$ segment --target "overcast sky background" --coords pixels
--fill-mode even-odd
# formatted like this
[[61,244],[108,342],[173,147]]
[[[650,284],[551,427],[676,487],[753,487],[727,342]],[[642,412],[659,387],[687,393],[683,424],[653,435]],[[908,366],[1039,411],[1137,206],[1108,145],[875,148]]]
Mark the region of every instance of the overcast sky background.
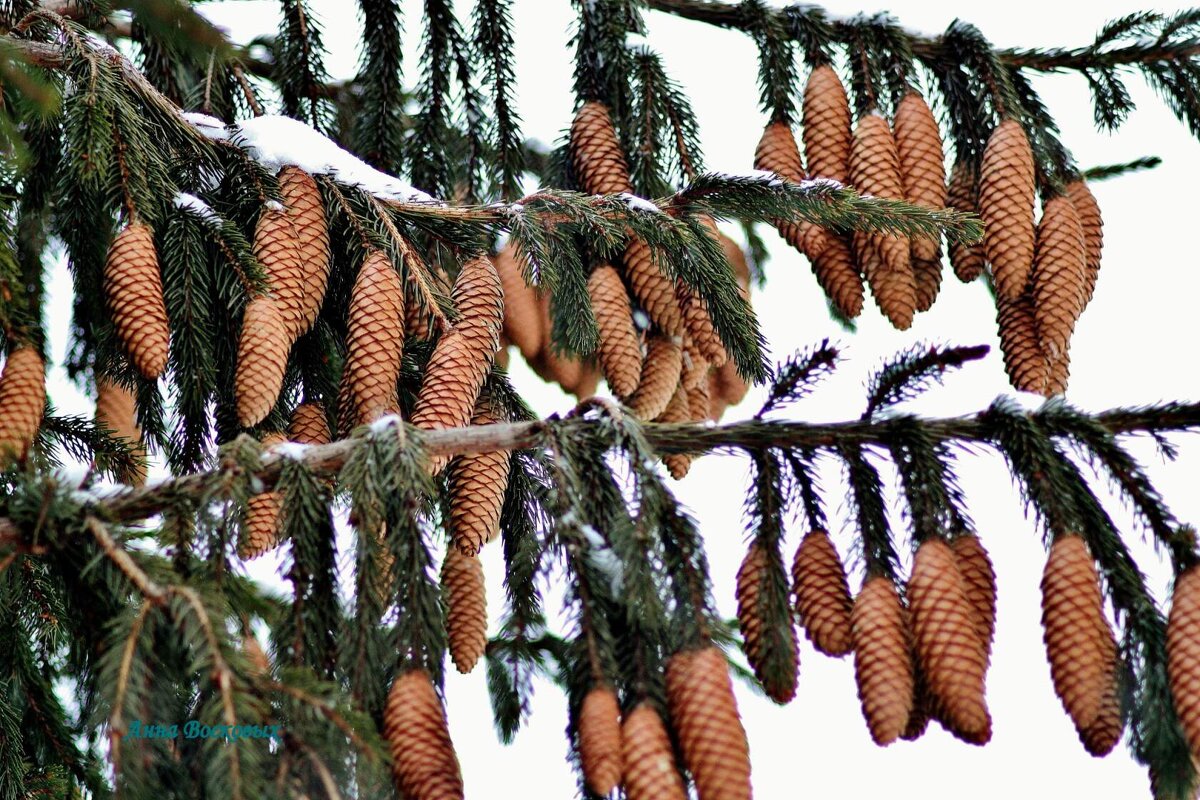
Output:
[[[869,739],[856,696],[852,660],[824,658],[802,640],[799,694],[788,707],[778,707],[738,685],[738,699],[749,737],[756,797],[767,800],[798,797],[913,797],[936,800],[1085,795],[1134,798],[1150,796],[1146,776],[1122,745],[1105,760],[1087,756],[1052,690],[1041,638],[1039,579],[1046,555],[1001,458],[987,451],[963,457],[961,475],[971,511],[999,572],[999,623],[987,694],[994,720],[993,742],[983,749],[959,743],[934,724],[921,741],[879,749]],[[1077,326],[1069,400],[1087,409],[1200,397],[1194,354],[1195,258],[1194,187],[1200,184],[1200,145],[1136,76],[1128,84],[1140,107],[1115,137],[1095,132],[1086,81],[1076,75],[1041,77],[1035,83],[1061,127],[1064,141],[1084,166],[1119,162],[1150,154],[1163,157],[1163,167],[1094,186],[1106,220],[1104,264],[1094,300]],[[909,408],[932,415],[970,413],[1010,390],[995,339],[995,310],[982,283],[961,285],[948,269],[938,303],[906,332],[894,332],[869,300],[855,335],[844,334],[830,319],[807,262],[768,230],[763,231],[772,251],[766,291],[755,291],[753,301],[776,360],[828,336],[844,344],[846,361],[838,375],[791,413],[806,420],[840,420],[860,415],[869,372],[890,354],[916,341],[992,344],[992,355],[955,375]],[[749,169],[765,117],[757,106],[756,51],[747,36],[650,12],[648,42],[692,98],[709,168],[733,171]],[[450,724],[470,798],[573,797],[575,780],[567,763],[565,700],[553,685],[539,684],[532,720],[509,748],[499,744],[493,732],[483,667],[464,677],[451,671],[446,686]],[[1073,46],[1087,44],[1104,21],[1140,9],[1129,2],[952,4],[899,0],[883,5],[827,4],[833,14],[891,10],[908,28],[939,32],[958,15],[974,23],[998,46]],[[526,135],[554,143],[571,120],[572,52],[566,44],[574,17],[568,0],[516,0],[517,101]],[[745,548],[741,505],[748,472],[743,458],[710,457],[699,460],[677,492],[698,517],[708,544],[716,599],[723,615],[734,615],[733,578]],[[1148,441],[1134,447],[1182,522],[1200,520],[1194,477],[1200,473],[1200,445],[1184,437],[1181,459],[1165,466]],[[348,2],[310,0],[324,30],[332,77],[348,78],[356,72],[361,26]],[[205,3],[203,11],[242,42],[277,27],[277,2]],[[1168,593],[1170,573],[1118,503],[1109,503],[1159,598]],[[826,489],[834,541],[846,555],[855,536],[837,466],[826,464]],[[514,358],[514,380],[540,413],[566,410],[572,401],[539,380]],[[61,269],[51,288],[53,357],[62,363],[70,283]],[[91,413],[91,401],[55,370],[51,385],[52,398],[63,412]],[[421,2],[407,0],[405,79],[417,77]],[[499,546],[483,552],[492,614],[501,610],[503,565]],[[750,415],[762,399],[757,389],[726,420]],[[788,532],[785,556],[789,561],[804,530],[796,524]],[[272,581],[269,562],[256,563],[252,572]],[[458,2],[460,19],[469,24],[471,2]],[[894,495],[896,474],[884,463],[884,475]],[[861,581],[860,565],[852,564],[852,589]]]

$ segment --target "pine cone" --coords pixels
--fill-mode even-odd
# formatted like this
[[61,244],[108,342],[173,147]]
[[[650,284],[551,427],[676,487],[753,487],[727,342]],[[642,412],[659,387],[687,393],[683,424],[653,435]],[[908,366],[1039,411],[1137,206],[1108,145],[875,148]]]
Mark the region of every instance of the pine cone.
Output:
[[302,273],[301,334],[310,329],[319,315],[327,288],[330,266],[330,249],[327,222],[321,193],[314,179],[300,168],[289,165],[283,167],[278,174],[280,193],[289,212],[295,229],[299,262]]
[[1095,757],[1102,757],[1108,754],[1116,747],[1124,733],[1125,721],[1121,700],[1121,687],[1115,641],[1108,639],[1113,646],[1112,662],[1117,667],[1107,684],[1098,715],[1091,727],[1077,732],[1086,752]]
[[843,183],[848,181],[852,138],[850,108],[845,90],[833,68],[827,64],[814,68],[809,77],[804,91],[803,110],[803,136],[809,176],[816,178],[827,178]]
[[9,355],[0,374],[0,469],[8,467],[15,460],[23,458],[36,437],[45,411],[46,393],[43,359],[35,348],[27,345],[22,345],[14,349]]
[[589,690],[582,703],[577,724],[579,757],[584,778],[589,788],[598,795],[607,796],[620,784],[622,769],[622,736],[619,707],[616,694],[610,687],[597,687]]
[[289,352],[289,340],[287,332],[274,300],[268,295],[252,298],[246,308],[239,340],[235,381],[235,393],[239,423],[244,427],[250,427],[262,421],[275,405],[281,390]]
[[428,308],[423,307],[417,297],[416,291],[407,291],[405,305],[405,317],[404,326],[406,335],[421,341],[428,341],[433,338],[434,323],[433,317]]
[[1000,342],[1007,374],[1013,386],[1019,390],[1045,394],[1048,377],[1048,364],[1038,341],[1033,299],[1026,293],[1011,301],[997,295],[998,325]]
[[729,361],[719,369],[714,371],[718,392],[716,392],[727,405],[736,406],[744,399],[749,389],[748,385],[738,372],[734,362]]
[[627,405],[634,415],[643,420],[654,420],[665,410],[679,383],[682,366],[682,353],[679,345],[662,336],[651,336],[648,341],[648,347],[640,381],[637,390],[629,399]]
[[1083,179],[1070,182],[1066,187],[1067,194],[1078,214],[1085,238],[1087,271],[1084,289],[1085,305],[1090,301],[1093,295],[1100,267],[1103,242],[1103,222],[1099,206],[1089,187]]
[[624,769],[623,788],[629,800],[686,800],[687,793],[675,762],[674,752],[665,726],[657,711],[647,703],[643,702],[626,715],[621,729]]
[[825,243],[818,254],[812,256],[812,267],[819,283],[838,311],[849,320],[855,318],[861,313],[864,299],[864,290],[863,281],[846,240],[841,235],[829,234]]
[[572,124],[570,134],[570,146],[573,166],[577,183],[589,194],[614,194],[632,191],[627,164],[607,107],[600,102],[590,101],[584,103],[578,110]]
[[967,598],[972,607],[977,640],[982,643],[985,661],[989,660],[994,638],[996,619],[996,577],[991,560],[979,537],[972,533],[952,539],[951,544]]
[[700,800],[748,800],[751,796],[749,748],[738,710],[724,655],[719,648],[710,645],[700,650],[677,653],[667,662],[666,689],[669,708],[685,763],[693,778]]
[[452,299],[460,315],[454,329],[467,338],[476,342],[481,352],[486,352],[490,360],[499,348],[499,339],[503,324],[503,291],[499,276],[491,260],[483,256],[478,256],[467,261],[463,264],[452,291]]
[[104,291],[117,333],[136,369],[145,377],[152,380],[158,378],[166,369],[168,357],[169,331],[160,271],[150,227],[141,223],[134,223],[119,233],[114,239],[109,249],[104,269]]
[[854,603],[851,596],[844,567],[828,534],[824,530],[815,529],[806,534],[795,554],[792,570],[792,577],[798,618],[808,637],[818,651],[830,656],[841,657],[853,650],[851,615]]
[[1060,353],[1059,358],[1047,358],[1048,367],[1047,382],[1045,394],[1048,398],[1065,394],[1070,376],[1070,350],[1066,349]]
[[711,371],[693,386],[686,389],[690,421],[699,422],[710,418],[712,404],[710,396],[710,385],[709,378]]
[[401,793],[410,800],[463,800],[463,787],[459,763],[450,738],[445,711],[428,673],[422,669],[413,669],[397,676],[389,693],[383,719],[384,734],[390,746],[394,780]]
[[1174,704],[1192,753],[1200,758],[1200,567],[1193,566],[1178,576],[1174,589],[1167,630],[1168,675]]
[[1042,579],[1044,639],[1056,693],[1078,730],[1089,730],[1099,717],[1113,673],[1112,633],[1105,618],[1097,571],[1087,545],[1080,536],[1071,534],[1058,537],[1052,545]]
[[502,286],[504,312],[503,317],[503,335],[515,345],[527,360],[534,358],[540,350],[544,334],[539,300],[536,290],[526,283],[518,258],[514,241],[510,238],[492,259]]
[[677,281],[676,286],[677,301],[682,313],[687,336],[693,342],[695,347],[707,362],[713,366],[720,366],[729,359],[723,343],[713,324],[706,302],[681,281]]
[[932,539],[924,541],[917,550],[908,587],[908,596],[916,652],[932,698],[947,728],[958,737],[972,744],[984,744],[991,738],[991,720],[984,695],[987,664],[983,644],[978,637],[975,612],[966,593],[953,550],[943,540]]
[[1082,312],[1085,301],[1086,265],[1086,249],[1082,225],[1074,206],[1066,196],[1056,196],[1045,202],[1041,221],[1038,226],[1032,280],[1037,328],[1042,348],[1051,362],[1060,358],[1067,348],[1077,319]]
[[447,628],[451,657],[458,671],[465,674],[470,672],[483,654],[487,645],[487,619],[486,594],[483,568],[477,556],[463,554],[455,547],[448,547],[441,571],[441,583],[446,610]]
[[301,444],[317,445],[329,443],[331,439],[328,423],[324,409],[320,404],[313,402],[307,402],[299,405],[294,409],[288,431],[288,439]]
[[651,320],[667,336],[682,337],[684,330],[682,316],[675,294],[674,282],[655,262],[650,248],[638,238],[631,238],[623,255],[624,271],[632,293]]
[[127,444],[136,465],[134,471],[126,477],[129,485],[136,487],[144,485],[147,475],[147,457],[141,431],[136,419],[136,400],[131,390],[101,375],[97,380],[97,395],[95,415],[96,424],[109,429],[117,439],[122,440]]
[[627,293],[618,273],[612,266],[602,263],[595,268],[588,281],[588,290],[600,334],[598,354],[607,382],[614,393],[619,397],[629,397],[635,392],[640,381],[642,366],[641,342],[632,320],[632,313]]
[[[893,123],[893,129],[899,158],[904,197],[909,203],[939,210],[945,208],[947,195],[943,147],[939,126],[930,109],[919,93],[910,90],[896,107]],[[938,262],[940,271],[939,236],[915,236],[912,241],[912,256],[916,261]]]
[[[771,172],[790,182],[799,183],[805,179],[805,174],[799,151],[791,127],[785,122],[774,121],[766,126],[756,148],[754,163],[755,169]],[[812,256],[811,252],[806,251],[805,240],[811,229],[817,227],[808,222],[790,222],[783,220],[776,220],[773,224],[785,240],[801,253],[807,253]]]
[[301,333],[304,326],[305,308],[305,275],[300,256],[298,236],[292,217],[279,204],[268,204],[260,214],[256,227],[253,245],[255,256],[263,268],[271,293],[275,300],[286,329],[289,343],[293,342]]
[[906,729],[914,702],[914,681],[912,660],[903,607],[892,581],[881,575],[867,580],[854,602],[851,618],[855,657],[855,670],[859,696],[872,739],[880,746],[885,746],[895,741]]
[[[271,491],[252,495],[247,502],[242,523],[242,533],[238,548],[238,556],[243,560],[252,560],[264,554],[275,547],[280,542],[280,533],[283,496],[277,492]],[[268,434],[261,439],[264,450],[285,441],[285,437],[280,434]]]
[[[976,213],[978,195],[974,172],[965,161],[958,161],[954,166],[947,189],[947,203],[950,208],[962,213]],[[969,244],[948,239],[948,247],[951,265],[957,277],[963,282],[975,281],[983,272],[986,261],[984,244],[981,242]]]
[[[469,556],[476,555],[485,544],[499,535],[499,524],[510,473],[510,459],[508,451],[493,451],[485,453],[470,453],[459,456],[451,462],[447,478],[449,497],[450,532],[456,548],[463,554]],[[483,407],[476,409],[471,421],[473,425],[493,424],[497,420]]]
[[928,311],[933,305],[939,293],[942,280],[942,268],[939,251],[935,258],[927,261],[914,258],[911,263],[914,279],[916,302],[916,311],[921,312]]
[[400,278],[384,251],[373,250],[367,256],[361,266],[351,292],[348,324],[346,369],[351,393],[355,401],[357,422],[363,424],[371,422],[397,404],[397,386],[400,370],[404,337],[404,292]]
[[997,295],[1011,301],[1017,299],[1023,292],[1029,280],[1034,253],[1034,170],[1032,153],[1024,130],[1016,120],[1007,119],[995,129],[985,148],[980,172],[979,195],[979,209],[985,228],[985,248],[987,259],[991,265]]
[[[905,729],[900,738],[905,741],[915,741],[924,735],[935,714],[935,700],[931,695],[926,677],[919,661],[913,664],[914,683],[913,704]],[[911,613],[905,608],[906,624],[911,633]]]
[[[677,388],[667,406],[655,421],[663,423],[681,423],[693,421],[689,403],[688,391],[681,383]],[[682,480],[688,473],[692,459],[691,455],[684,453],[665,455],[663,461],[674,480]]]
[[715,370],[710,373],[709,380],[709,399],[710,403],[709,414],[709,418],[715,422],[720,420],[723,416],[729,405],[722,393],[722,388],[719,376],[720,371]]
[[768,551],[756,542],[750,546],[737,574],[736,593],[739,627],[743,636],[744,650],[748,661],[767,695],[778,704],[785,704],[795,698],[798,660],[794,631],[789,615],[787,621],[791,651],[785,655],[791,667],[787,674],[774,674],[777,665],[768,649],[772,644],[769,638],[772,633],[766,628],[774,621],[764,618],[766,599],[763,595],[771,567]]

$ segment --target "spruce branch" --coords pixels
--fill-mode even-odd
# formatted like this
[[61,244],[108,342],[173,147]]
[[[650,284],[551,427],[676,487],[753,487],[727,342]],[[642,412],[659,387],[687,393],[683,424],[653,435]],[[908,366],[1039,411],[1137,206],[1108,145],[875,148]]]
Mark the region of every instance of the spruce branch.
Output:
[[1083,179],[1093,183],[1118,177],[1132,173],[1156,168],[1161,165],[1162,159],[1156,156],[1146,156],[1127,162],[1095,166],[1082,170],[1080,174]]
[[947,347],[928,346],[917,344],[891,359],[871,377],[868,388],[868,403],[863,415],[864,420],[870,418],[883,409],[914,398],[927,389],[934,382],[941,383],[947,371],[959,368],[971,361],[982,359],[991,350],[987,345]]

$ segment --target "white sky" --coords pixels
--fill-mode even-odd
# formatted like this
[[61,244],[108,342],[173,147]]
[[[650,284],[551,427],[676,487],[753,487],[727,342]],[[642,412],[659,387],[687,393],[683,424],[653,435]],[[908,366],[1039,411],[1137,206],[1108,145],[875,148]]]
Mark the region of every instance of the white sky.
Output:
[[[988,696],[994,720],[994,740],[984,749],[961,744],[933,725],[922,740],[880,749],[871,744],[857,703],[851,659],[826,659],[802,641],[799,693],[782,709],[738,686],[738,698],[749,736],[756,796],[762,800],[808,796],[920,798],[934,800],[1059,796],[1149,797],[1145,771],[1131,760],[1123,744],[1103,761],[1086,755],[1051,688],[1041,639],[1039,581],[1045,554],[998,455],[966,457],[961,474],[973,515],[1000,575],[999,621]],[[1037,86],[1063,130],[1063,138],[1083,166],[1118,162],[1153,153],[1165,159],[1160,169],[1095,186],[1106,219],[1104,265],[1094,300],[1076,328],[1069,399],[1087,409],[1198,397],[1200,384],[1189,361],[1195,299],[1193,206],[1189,190],[1200,183],[1200,146],[1136,76],[1128,84],[1140,108],[1115,137],[1095,132],[1086,81],[1073,75],[1038,78]],[[993,309],[983,284],[961,285],[949,271],[936,305],[903,334],[890,329],[869,300],[856,336],[845,335],[831,322],[807,262],[767,231],[772,253],[767,291],[755,292],[754,303],[776,359],[828,336],[843,343],[848,358],[839,375],[793,412],[807,420],[836,420],[859,415],[869,371],[891,353],[918,340],[993,345],[992,355],[949,379],[912,408],[933,415],[980,410],[999,394],[1009,393],[997,345]],[[709,168],[748,170],[765,117],[757,107],[756,52],[746,36],[650,12],[648,41],[693,99]],[[500,746],[493,733],[483,668],[465,677],[452,672],[446,684],[451,726],[469,797],[569,797],[576,785],[566,760],[565,700],[553,686],[539,684],[533,719],[511,747]],[[909,28],[938,32],[958,16],[977,24],[997,46],[1069,46],[1087,44],[1104,21],[1139,9],[1131,2],[955,4],[897,0],[884,6],[829,3],[834,14],[890,9]],[[566,43],[573,15],[568,0],[518,0],[516,4],[517,101],[526,134],[553,143],[571,120],[571,53]],[[733,615],[733,577],[745,547],[740,510],[748,468],[741,458],[708,457],[697,462],[677,493],[699,518],[709,547],[716,598],[724,616]],[[1176,463],[1164,465],[1148,442],[1135,446],[1181,521],[1200,519],[1200,501],[1189,479],[1200,473],[1200,447],[1188,438]],[[332,75],[346,78],[355,71],[360,26],[348,2],[311,0],[324,28]],[[278,4],[254,1],[206,4],[205,13],[243,40],[276,28]],[[1168,591],[1169,573],[1115,501],[1109,504],[1160,598]],[[842,500],[844,487],[833,468],[826,481],[834,539],[845,555],[855,534]],[[570,401],[517,365],[516,383],[541,413],[564,410]],[[405,73],[416,77],[421,2],[407,0]],[[67,384],[59,370],[50,387],[62,411],[90,414],[91,402]],[[493,612],[503,603],[501,550],[494,545],[483,553]],[[61,364],[67,320],[52,314],[54,357]],[[66,275],[56,276],[51,308],[68,309]],[[762,397],[756,390],[727,420],[750,414]],[[798,524],[789,531],[785,554],[789,561],[804,531]],[[470,3],[459,1],[460,19],[468,22]]]

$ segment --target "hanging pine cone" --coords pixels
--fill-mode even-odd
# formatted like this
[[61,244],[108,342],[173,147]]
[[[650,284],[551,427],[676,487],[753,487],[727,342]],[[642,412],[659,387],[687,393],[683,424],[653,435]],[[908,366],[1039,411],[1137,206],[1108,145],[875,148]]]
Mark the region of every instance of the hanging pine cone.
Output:
[[636,238],[632,238],[627,245],[623,258],[624,272],[633,295],[651,320],[667,336],[682,337],[684,330],[682,316],[675,295],[674,282],[657,264],[648,245]]
[[104,269],[104,291],[117,333],[135,368],[147,379],[156,379],[165,371],[168,359],[169,331],[160,272],[151,230],[147,225],[135,222],[119,233],[109,248]]
[[854,602],[850,594],[847,578],[843,564],[828,534],[824,530],[815,529],[806,534],[795,554],[792,570],[793,590],[795,594],[797,616],[808,638],[819,652],[835,657],[841,657],[851,652],[853,648],[851,617]]
[[1192,753],[1200,758],[1200,567],[1193,566],[1178,576],[1173,592],[1167,630],[1168,675],[1174,704]]
[[1047,382],[1045,394],[1048,398],[1065,394],[1070,376],[1070,351],[1068,349],[1061,352],[1057,358],[1047,358]]
[[487,645],[487,622],[486,593],[483,569],[478,557],[465,555],[454,546],[448,547],[441,573],[441,585],[446,608],[447,632],[451,657],[458,671],[465,674],[470,672],[483,654]]
[[1027,137],[1020,123],[1013,119],[1006,119],[993,132],[985,148],[980,172],[979,193],[979,211],[985,227],[985,248],[987,260],[991,265],[997,295],[1007,300],[1016,300],[1023,292],[1029,280],[1034,254],[1034,169],[1032,153]]
[[705,370],[703,375],[691,387],[685,384],[690,421],[702,421],[709,418],[711,408],[710,387],[709,376],[713,374],[711,370]]
[[421,341],[427,341],[433,338],[434,325],[433,316],[429,309],[423,306],[417,296],[417,291],[413,289],[406,292],[405,309],[405,320],[404,324],[406,335]]
[[803,138],[809,175],[814,178],[827,178],[843,183],[848,181],[852,138],[850,108],[845,90],[834,69],[828,63],[814,68],[805,85],[803,104]]
[[972,744],[984,744],[991,738],[991,721],[984,695],[987,664],[983,644],[979,639],[974,610],[966,593],[953,550],[943,540],[932,539],[924,541],[917,550],[908,587],[908,598],[916,653],[932,699],[948,729],[958,737]]
[[491,260],[484,256],[478,256],[465,262],[462,266],[453,288],[452,299],[460,315],[455,330],[476,342],[481,351],[493,357],[499,346],[499,338],[503,325],[503,291],[499,276]]
[[737,707],[724,655],[717,647],[709,645],[703,649],[678,653],[667,662],[666,687],[669,709],[685,764],[693,778],[700,800],[749,800],[751,795],[749,751],[746,736]]
[[292,218],[283,207],[276,203],[268,203],[261,213],[257,222],[253,244],[255,257],[261,265],[285,326],[290,344],[302,333],[305,312],[305,274],[300,258],[297,232]]
[[235,381],[235,393],[239,423],[248,428],[262,421],[275,405],[281,390],[289,352],[289,336],[274,300],[268,295],[252,298],[246,308],[239,340]]
[[299,405],[294,409],[288,431],[288,439],[301,444],[316,445],[329,443],[331,439],[328,423],[324,409],[320,404],[313,402],[307,402]]
[[278,174],[280,193],[291,217],[296,235],[298,258],[303,277],[302,284],[300,333],[305,332],[311,328],[320,313],[327,287],[330,267],[330,252],[327,222],[321,193],[314,179],[300,168],[289,165],[283,167]]
[[973,533],[953,538],[951,545],[962,580],[964,590],[973,610],[973,617],[978,641],[982,643],[985,661],[989,661],[995,631],[996,617],[996,577],[991,560],[979,537]]
[[[769,652],[774,637],[768,626],[782,621],[765,618],[767,598],[763,594],[768,590],[769,572],[772,568],[767,550],[755,541],[750,547],[738,571],[736,585],[737,615],[747,659],[767,695],[778,704],[785,704],[795,698],[798,660],[794,630],[791,624],[790,615],[786,618],[789,650],[782,658]],[[786,672],[779,671],[785,661],[790,666]],[[777,579],[784,580],[781,574]]]
[[388,695],[383,721],[384,735],[390,747],[394,780],[404,797],[414,800],[463,800],[463,786],[459,764],[450,737],[444,708],[428,673],[422,669],[412,669],[397,676]]
[[916,311],[921,312],[928,311],[933,305],[939,293],[942,279],[942,268],[940,258],[927,261],[914,258],[911,263],[914,280],[916,303]]
[[6,468],[15,460],[23,458],[36,437],[45,411],[46,393],[43,359],[33,346],[23,345],[14,349],[9,355],[0,374],[0,468]]
[[[805,174],[799,151],[791,127],[786,122],[774,121],[766,126],[756,148],[754,163],[755,169],[771,172],[790,182],[799,183],[805,179]],[[808,230],[815,226],[807,222],[791,222],[780,220],[773,223],[781,235],[789,244],[802,253],[806,253],[805,240]]]
[[[846,240],[841,235],[829,234],[819,253],[813,255],[813,269],[819,283],[838,311],[848,319],[856,318],[861,312],[864,300],[864,290],[863,281]],[[811,255],[814,249],[809,249]]]
[[[921,95],[914,90],[910,90],[897,105],[893,122],[893,128],[899,160],[905,199],[910,203],[938,210],[945,208],[947,195],[943,147],[939,126],[931,111]],[[912,239],[912,256],[916,261],[940,263],[939,236],[917,236]]]
[[1107,683],[1097,718],[1089,728],[1077,732],[1086,752],[1095,757],[1102,757],[1108,754],[1116,747],[1123,735],[1125,722],[1121,699],[1120,670],[1115,641],[1108,639],[1112,646],[1112,662],[1117,667]]
[[872,739],[878,745],[885,746],[895,741],[906,730],[914,701],[914,681],[912,660],[903,607],[893,582],[886,577],[876,576],[868,579],[855,599],[851,619],[855,658],[855,671],[859,697]]
[[[947,205],[954,210],[963,213],[976,213],[978,195],[974,172],[966,162],[961,160],[955,163],[947,189]],[[948,247],[951,266],[961,282],[970,282],[976,280],[983,272],[986,261],[984,244],[980,242],[968,244],[960,241],[948,240]]]
[[632,313],[627,293],[618,273],[612,266],[604,263],[598,265],[589,278],[588,289],[593,311],[599,328],[599,359],[609,386],[618,397],[629,397],[635,392],[640,381],[642,366],[641,342],[632,320]]
[[629,800],[686,800],[687,794],[675,760],[674,753],[668,733],[662,719],[649,703],[643,702],[627,714],[623,722],[621,732],[624,769],[623,788]]
[[[459,456],[452,461],[447,476],[449,499],[449,527],[455,547],[463,554],[469,556],[477,554],[485,544],[499,535],[499,524],[510,473],[510,459],[508,451],[493,451],[485,453],[469,453]],[[471,425],[494,424],[497,420],[485,407],[479,406],[471,419]]]
[[1103,242],[1103,222],[1100,208],[1093,194],[1084,180],[1078,179],[1067,184],[1066,191],[1079,216],[1085,239],[1087,272],[1084,287],[1084,304],[1089,303],[1093,295],[1100,267]]
[[404,337],[404,292],[400,278],[384,251],[373,250],[364,259],[352,289],[349,308],[346,367],[349,386],[356,405],[356,421],[361,424],[369,423],[395,406]]
[[734,362],[730,361],[713,373],[716,378],[716,385],[723,401],[730,406],[736,406],[743,400],[748,392],[749,387],[738,371]]
[[509,239],[492,259],[502,285],[503,303],[503,335],[516,346],[527,360],[534,358],[540,350],[543,337],[542,316],[536,290],[526,283],[513,240]]
[[125,477],[127,484],[136,487],[144,485],[147,475],[146,452],[136,414],[136,400],[131,390],[101,375],[96,382],[97,393],[95,420],[98,425],[109,429],[117,439],[121,440],[128,446],[135,465],[134,470]]
[[[905,741],[915,741],[924,735],[934,717],[935,709],[935,701],[931,695],[926,677],[920,663],[916,661],[913,665],[914,682],[913,705],[905,729],[900,738]],[[911,614],[906,607],[906,624],[911,633]]]
[[713,366],[720,366],[728,360],[728,355],[711,319],[707,303],[681,281],[677,281],[676,286],[677,301],[682,313],[687,337],[693,342],[694,346],[707,362]]
[[[666,408],[655,421],[662,423],[681,423],[693,421],[689,405],[688,390],[680,383]],[[677,453],[664,456],[663,461],[672,477],[676,480],[682,480],[688,473],[692,459],[691,455],[684,453]]]
[[651,336],[649,340],[641,377],[637,390],[630,398],[627,404],[634,415],[643,420],[654,420],[665,410],[679,383],[682,366],[682,351],[678,344],[662,336]]
[[611,688],[602,686],[591,689],[582,702],[577,725],[580,762],[585,782],[592,791],[601,796],[609,795],[620,783],[622,770],[622,738],[619,706],[616,694]]
[[1085,301],[1086,253],[1083,229],[1074,206],[1066,196],[1055,196],[1044,203],[1043,214],[1038,226],[1032,280],[1035,315],[1040,343],[1049,360],[1053,362],[1064,354]]
[[598,102],[590,101],[584,103],[578,110],[572,124],[570,134],[570,146],[573,166],[576,180],[588,194],[615,194],[632,191],[627,165],[607,106]]
[[[264,554],[279,544],[283,496],[277,492],[270,491],[253,495],[248,499],[242,522],[241,538],[238,545],[238,556],[243,560],[252,560]],[[263,451],[286,440],[282,434],[268,434],[262,438]]]
[[1048,377],[1048,364],[1037,337],[1036,321],[1034,313],[1034,303],[1030,294],[1024,293],[1015,300],[1007,300],[1000,296],[996,297],[998,317],[999,338],[1007,374],[1012,385],[1019,390],[1045,394]]

